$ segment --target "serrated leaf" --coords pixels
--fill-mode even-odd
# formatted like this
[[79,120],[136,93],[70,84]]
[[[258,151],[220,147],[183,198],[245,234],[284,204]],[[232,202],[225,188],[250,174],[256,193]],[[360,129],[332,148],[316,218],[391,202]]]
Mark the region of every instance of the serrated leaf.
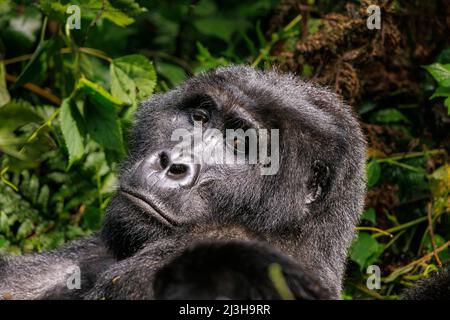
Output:
[[124,153],[121,127],[115,108],[112,106],[107,107],[98,105],[94,103],[85,103],[85,112],[87,129],[90,136],[98,143],[105,148],[118,151]]
[[84,113],[87,130],[92,139],[98,143],[106,149],[115,150],[122,154],[124,153],[121,125],[118,117],[116,107],[121,104],[121,102],[108,93],[104,88],[83,78],[80,81],[78,88],[88,96],[88,98],[84,105]]
[[69,99],[65,99],[62,103],[61,107],[60,120],[61,128],[64,139],[68,150],[69,158],[69,167],[74,163],[82,158],[84,153],[85,137],[86,133],[85,126],[83,119],[76,105],[73,100]]
[[148,97],[152,94],[156,84],[156,73],[153,64],[145,57],[141,55],[129,55],[115,59],[114,59],[110,66],[111,84],[111,90],[113,95],[125,103],[131,105],[136,105],[141,100]]

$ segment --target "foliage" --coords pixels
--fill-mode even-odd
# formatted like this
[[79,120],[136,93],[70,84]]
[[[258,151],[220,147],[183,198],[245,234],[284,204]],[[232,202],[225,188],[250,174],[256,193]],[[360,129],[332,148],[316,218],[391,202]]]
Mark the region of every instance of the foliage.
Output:
[[430,99],[437,97],[444,97],[446,98],[444,103],[448,110],[450,115],[450,64],[445,64],[435,63],[425,67],[428,72],[432,75],[439,85],[433,94]]
[[[72,239],[95,232],[100,226],[105,209],[115,188],[117,165],[126,153],[128,132],[138,103],[155,92],[166,91],[195,73],[230,63],[245,63],[264,68],[276,65],[282,69],[297,72],[301,77],[330,86],[352,104],[358,113],[369,143],[367,174],[368,195],[358,234],[349,254],[345,298],[395,299],[401,290],[419,278],[424,277],[450,259],[448,248],[450,237],[450,166],[448,159],[450,136],[450,54],[445,1],[391,1],[383,6],[383,32],[374,30],[369,33],[365,26],[367,1],[334,2],[330,1],[296,1],[205,0],[193,1],[81,0],[69,2],[80,6],[81,14],[81,30],[67,28],[69,1],[3,1],[0,5],[0,251],[18,253],[52,249]],[[378,264],[382,271],[382,287],[378,292],[365,288],[367,266]],[[431,21],[415,16],[417,11],[436,18]]]

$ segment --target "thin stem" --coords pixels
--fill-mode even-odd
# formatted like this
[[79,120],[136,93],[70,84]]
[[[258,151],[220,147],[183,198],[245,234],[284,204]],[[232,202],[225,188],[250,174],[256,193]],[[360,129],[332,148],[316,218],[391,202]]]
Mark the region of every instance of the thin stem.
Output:
[[[48,100],[54,104],[58,106],[61,104],[61,99],[48,91],[34,84],[30,83],[26,83],[22,86],[28,90],[37,94]],[[6,81],[15,82],[17,81],[17,77],[9,74],[5,74]]]
[[437,149],[433,150],[420,152],[413,152],[405,154],[397,155],[389,156],[391,157],[381,158],[377,159],[377,162],[382,163],[384,162],[395,161],[401,160],[414,158],[424,156],[429,156],[441,154],[446,154],[446,151],[443,149]]
[[[397,231],[405,229],[420,223],[428,219],[426,218],[428,217],[421,217],[417,219],[416,219],[392,228],[383,231],[389,233],[393,233]],[[384,235],[383,233],[379,233],[372,236],[375,238],[377,238]]]
[[442,263],[437,252],[437,248],[435,240],[434,232],[433,228],[432,209],[432,205],[430,201],[427,206],[427,211],[428,225],[429,223],[428,229],[430,236],[431,241],[433,249],[433,253],[440,268],[441,266],[442,268]]
[[356,227],[356,230],[361,231],[372,231],[376,232],[381,233],[384,235],[391,237],[393,237],[393,234],[390,233],[378,228],[374,227]]
[[[97,57],[106,61],[110,62],[113,60],[102,51],[93,48],[85,47],[81,47],[80,46],[79,51],[89,55]],[[25,61],[29,60],[32,58],[33,54],[25,54],[27,55],[23,55],[8,59],[0,60],[5,65],[7,65]],[[60,51],[61,54],[70,54],[72,53],[72,49],[70,48],[62,48]]]

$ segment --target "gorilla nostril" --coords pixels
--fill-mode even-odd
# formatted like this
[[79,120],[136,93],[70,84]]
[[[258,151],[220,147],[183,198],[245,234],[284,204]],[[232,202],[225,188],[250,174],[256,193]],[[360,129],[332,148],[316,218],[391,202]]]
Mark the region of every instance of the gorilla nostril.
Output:
[[186,174],[188,172],[188,168],[186,165],[182,164],[172,164],[169,169],[169,173],[177,176]]
[[162,152],[160,155],[160,164],[162,168],[162,169],[166,169],[169,165],[170,163],[170,159],[167,153],[166,152]]

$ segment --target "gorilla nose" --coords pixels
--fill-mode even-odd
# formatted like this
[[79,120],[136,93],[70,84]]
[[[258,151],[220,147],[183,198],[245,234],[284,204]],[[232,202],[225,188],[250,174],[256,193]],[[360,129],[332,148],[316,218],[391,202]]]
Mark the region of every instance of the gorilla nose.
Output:
[[162,183],[170,187],[173,186],[192,186],[195,182],[197,178],[199,171],[199,165],[192,162],[194,161],[187,161],[187,159],[182,159],[175,157],[168,151],[160,151],[157,157],[152,157],[152,162],[158,162],[152,164],[152,167],[158,171],[160,178],[164,180]]

